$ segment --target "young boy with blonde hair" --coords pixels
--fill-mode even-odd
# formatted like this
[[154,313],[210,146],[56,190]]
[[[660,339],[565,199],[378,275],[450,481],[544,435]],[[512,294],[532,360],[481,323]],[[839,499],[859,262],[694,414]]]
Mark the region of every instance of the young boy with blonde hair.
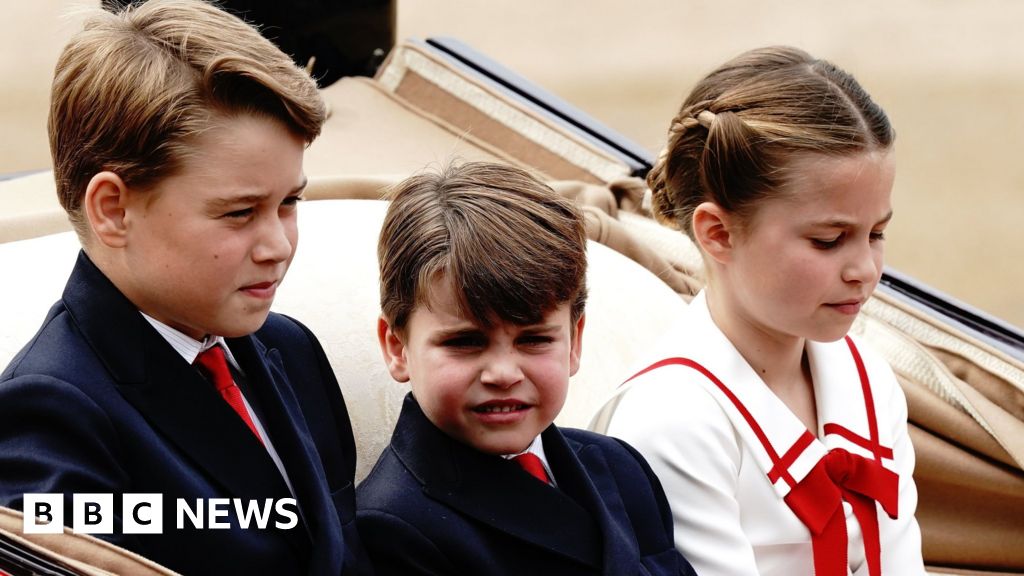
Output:
[[357,492],[359,529],[379,574],[467,575],[578,574],[693,574],[687,562],[674,550],[670,514],[660,484],[642,458],[624,442],[581,430],[561,429],[552,423],[564,404],[569,379],[578,369],[584,325],[586,241],[582,219],[575,207],[525,171],[497,164],[471,163],[409,178],[395,188],[379,239],[382,314],[377,331],[390,375],[411,385],[391,442]]
[[[97,11],[61,53],[53,82],[49,129],[58,194],[83,247],[63,295],[37,333],[0,376],[0,506],[25,507],[28,494],[55,494],[64,501],[64,522],[72,524],[75,494],[112,495],[113,504],[100,514],[113,521],[96,535],[185,574],[369,574],[366,557],[354,528],[354,442],[344,402],[320,344],[303,324],[268,311],[291,261],[297,241],[296,207],[307,181],[302,166],[304,148],[320,133],[326,107],[308,75],[246,23],[199,0],[153,0],[116,14]],[[163,522],[152,515],[155,505],[129,507],[129,494],[162,500]],[[137,535],[138,523],[161,533]]]

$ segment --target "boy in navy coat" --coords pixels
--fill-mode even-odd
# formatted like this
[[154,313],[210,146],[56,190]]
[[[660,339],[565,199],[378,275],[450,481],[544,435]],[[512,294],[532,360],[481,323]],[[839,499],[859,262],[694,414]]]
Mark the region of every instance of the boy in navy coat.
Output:
[[580,430],[560,429],[552,423],[565,402],[569,378],[578,369],[584,321],[586,259],[584,223],[575,207],[528,174],[515,168],[485,162],[448,167],[443,173],[414,176],[396,187],[381,233],[379,245],[382,315],[377,328],[383,355],[393,378],[411,384],[391,441],[367,479],[357,489],[357,525],[379,574],[482,575],[558,574],[663,575],[693,574],[688,562],[674,549],[670,512],[660,484],[640,455],[622,441]]
[[[345,404],[323,350],[310,332],[295,320],[268,313],[273,297],[290,264],[297,241],[296,207],[306,183],[302,167],[304,149],[319,133],[326,111],[312,78],[246,23],[199,0],[153,0],[118,14],[97,11],[61,54],[54,78],[49,126],[57,192],[83,247],[64,292],[37,333],[0,376],[0,505],[23,508],[28,494],[51,494],[63,499],[63,520],[72,526],[75,494],[109,495],[114,501],[100,515],[113,521],[97,535],[185,574],[367,574],[368,564],[354,527],[354,443]],[[129,494],[162,496],[163,516],[155,534],[137,534],[129,519],[153,529],[155,505],[131,506]]]

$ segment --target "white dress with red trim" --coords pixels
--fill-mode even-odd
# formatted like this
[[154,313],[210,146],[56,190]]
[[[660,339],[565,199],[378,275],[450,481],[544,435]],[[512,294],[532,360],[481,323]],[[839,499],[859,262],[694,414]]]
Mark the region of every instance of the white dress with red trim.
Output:
[[924,574],[919,527],[914,517],[918,497],[913,479],[914,455],[907,431],[906,400],[888,363],[850,336],[833,343],[807,342],[806,348],[815,392],[818,428],[813,435],[780,399],[776,397],[713,322],[703,292],[696,297],[651,362],[619,390],[607,433],[625,440],[641,451],[661,480],[673,511],[676,545],[702,576],[915,576]]

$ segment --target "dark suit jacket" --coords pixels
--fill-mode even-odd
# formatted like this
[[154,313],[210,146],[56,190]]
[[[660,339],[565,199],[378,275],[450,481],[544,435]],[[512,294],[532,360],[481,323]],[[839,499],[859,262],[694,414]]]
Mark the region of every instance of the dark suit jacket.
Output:
[[602,575],[613,576],[694,574],[688,563],[674,548],[671,513],[660,484],[642,457],[622,441],[589,432],[550,426],[542,435],[546,456],[558,486],[552,487],[528,475],[514,463],[497,456],[481,453],[448,437],[429,422],[411,395],[407,396],[391,442],[368,477],[357,489],[357,525],[379,574],[409,575],[418,574],[462,576],[477,575]]
[[[116,512],[114,534],[101,537],[185,574],[367,574],[367,558],[354,527],[354,441],[344,401],[322,348],[307,328],[288,317],[272,314],[256,335],[228,340],[228,345],[247,377],[247,400],[253,403],[293,485],[302,519],[293,530],[239,528],[231,513],[232,529],[177,529],[175,503],[184,497],[194,509],[196,499],[233,498],[258,500],[291,498],[287,485],[266,450],[210,384],[167,343],[82,252],[60,300],[48,314],[41,329],[0,376],[0,505],[21,509],[25,492],[65,493],[65,524],[70,526],[72,493],[114,493]],[[120,528],[120,495],[124,493],[159,493],[164,495],[164,524],[162,535],[125,535]]]

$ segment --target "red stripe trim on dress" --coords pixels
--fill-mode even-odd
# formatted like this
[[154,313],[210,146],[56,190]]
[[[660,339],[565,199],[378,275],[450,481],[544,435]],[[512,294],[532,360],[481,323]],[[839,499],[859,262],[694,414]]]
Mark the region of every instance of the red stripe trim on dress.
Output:
[[[872,444],[869,439],[865,438],[846,428],[841,425],[833,423],[828,423],[824,425],[824,432],[826,435],[831,434],[835,434],[840,436],[854,444],[859,446],[875,454],[875,448]],[[877,446],[878,454],[883,458],[892,460],[894,457],[892,449],[884,446]]]
[[848,345],[856,365],[861,384],[864,399],[869,432],[869,446],[864,447],[871,451],[876,461],[880,461],[883,455],[883,449],[879,441],[878,425],[872,393],[865,366],[861,357],[852,339],[848,335],[844,339]]
[[[789,472],[789,465],[793,462],[788,462],[785,466],[781,466],[782,461],[757,422],[735,394],[720,380],[706,368],[697,362],[686,358],[675,357],[659,361],[635,374],[624,382],[623,385],[640,376],[655,369],[670,365],[679,365],[695,369],[714,383],[733,404],[746,421],[755,435],[762,444],[772,463],[771,472],[785,481],[791,488],[797,484]],[[796,459],[803,450],[801,449],[792,455],[792,461]],[[805,439],[802,435],[793,446],[799,444]],[[794,452],[794,448],[790,448],[786,453],[787,457]],[[778,478],[772,480],[773,485]],[[806,435],[811,435],[808,431]]]
[[746,408],[725,384],[699,363],[689,359],[677,357],[659,361],[629,378],[624,384],[652,370],[669,365],[680,365],[695,369],[714,383],[742,415],[763,446],[773,465],[767,477],[774,484],[780,476],[792,488],[784,500],[794,513],[811,531],[815,573],[824,576],[841,576],[848,573],[847,551],[848,545],[843,500],[849,502],[862,529],[866,561],[870,576],[881,576],[880,537],[875,502],[892,518],[896,518],[898,510],[898,476],[881,465],[881,457],[892,458],[892,449],[880,446],[874,404],[866,369],[853,341],[847,335],[846,340],[856,365],[864,396],[870,439],[865,439],[840,425],[829,423],[824,426],[825,434],[837,434],[873,453],[875,461],[851,454],[841,448],[830,450],[799,483],[795,483],[788,470],[815,438],[807,429],[780,459],[763,431]]
[[800,437],[781,458],[778,462],[775,462],[773,467],[768,473],[768,478],[773,485],[784,473],[785,475],[796,460],[813,441],[814,437],[810,432],[806,430]]

